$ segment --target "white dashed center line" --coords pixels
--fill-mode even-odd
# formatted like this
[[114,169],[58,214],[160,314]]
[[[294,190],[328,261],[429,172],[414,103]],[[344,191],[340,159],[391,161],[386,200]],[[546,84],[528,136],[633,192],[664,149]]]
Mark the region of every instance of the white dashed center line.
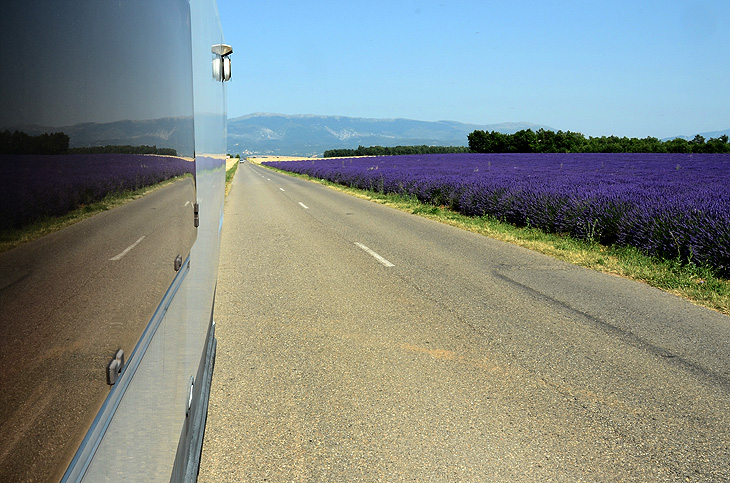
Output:
[[297,203],[305,209],[309,209],[310,208],[301,202]]
[[145,237],[146,236],[143,236],[140,238],[134,243],[128,247],[123,251],[119,254],[109,259],[111,261],[118,261],[139,244]]
[[363,244],[358,242],[354,242],[354,244],[372,256],[382,264],[387,267],[391,267],[396,266]]

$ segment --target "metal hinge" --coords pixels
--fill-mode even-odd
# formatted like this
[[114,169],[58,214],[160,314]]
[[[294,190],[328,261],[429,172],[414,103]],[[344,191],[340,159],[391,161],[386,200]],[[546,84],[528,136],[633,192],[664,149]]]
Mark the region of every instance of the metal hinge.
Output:
[[190,378],[190,383],[188,397],[186,413],[186,417],[189,416],[192,407],[194,392],[194,378],[192,375]]
[[118,379],[121,374],[124,364],[124,352],[122,349],[118,349],[115,355],[113,360],[108,364],[107,369],[107,383],[110,385],[114,385]]

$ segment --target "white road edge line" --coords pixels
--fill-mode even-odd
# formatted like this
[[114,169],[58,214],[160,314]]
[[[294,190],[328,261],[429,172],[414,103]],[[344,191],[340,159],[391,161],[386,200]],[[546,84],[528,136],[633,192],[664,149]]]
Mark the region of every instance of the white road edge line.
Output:
[[111,261],[118,261],[139,244],[145,237],[146,236],[143,236],[140,238],[135,242],[119,254],[109,259]]
[[310,208],[301,202],[297,203],[305,209],[309,209]]
[[354,244],[372,256],[382,264],[387,267],[391,267],[396,266],[363,244],[358,242],[354,242]]

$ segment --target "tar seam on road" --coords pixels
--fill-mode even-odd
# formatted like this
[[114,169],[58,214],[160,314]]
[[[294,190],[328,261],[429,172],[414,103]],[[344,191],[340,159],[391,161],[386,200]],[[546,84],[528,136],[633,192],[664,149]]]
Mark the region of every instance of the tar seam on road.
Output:
[[145,237],[146,236],[143,236],[140,238],[135,242],[119,254],[109,259],[111,261],[118,261],[139,244]]
[[396,266],[363,244],[358,242],[354,242],[354,244],[372,256],[382,264],[387,267],[391,267]]
[[297,203],[305,209],[309,209],[310,208],[301,202]]

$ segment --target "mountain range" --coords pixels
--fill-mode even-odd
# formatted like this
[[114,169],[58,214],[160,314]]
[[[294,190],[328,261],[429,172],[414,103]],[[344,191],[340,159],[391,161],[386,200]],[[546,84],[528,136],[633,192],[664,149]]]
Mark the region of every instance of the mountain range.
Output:
[[[267,113],[255,113],[227,120],[227,152],[231,154],[251,155],[256,154],[306,156],[322,155],[325,150],[363,146],[433,145],[438,146],[464,146],[468,144],[467,135],[475,130],[496,131],[508,134],[525,129],[558,131],[548,126],[526,122],[515,122],[481,125],[449,121],[422,121],[407,119],[380,119],[339,116],[271,114]],[[31,135],[55,132],[63,132],[70,137],[70,147],[114,145],[155,145],[159,148],[175,148],[180,155],[191,156],[194,150],[193,135],[193,119],[181,117],[146,120],[128,120],[105,123],[84,123],[59,127],[34,125],[0,126],[0,130],[21,131]],[[730,129],[717,131],[698,133],[707,140],[730,134]],[[665,141],[677,137],[692,140],[697,133],[661,139]]]
[[360,145],[365,146],[431,145],[440,146],[467,146],[467,134],[477,129],[510,133],[525,129],[553,129],[547,126],[524,122],[515,122],[485,125],[468,124],[452,121],[422,121],[406,119],[382,119],[313,115],[289,115],[265,113],[255,113],[228,120],[228,152],[232,154],[260,154],[306,156],[321,155],[325,150],[341,148],[356,148]]
[[192,156],[194,152],[194,144],[193,140],[194,126],[192,117],[177,117],[146,120],[126,120],[103,123],[95,123],[91,122],[57,127],[33,125],[0,126],[0,130],[20,131],[33,136],[45,133],[62,132],[70,137],[69,147],[73,148],[110,145],[129,145],[136,146],[145,145],[176,149],[179,155],[186,156]]
[[[723,131],[715,131],[699,133],[699,135],[708,140],[714,138],[718,138],[724,135],[730,136],[730,129],[727,129]],[[680,135],[672,137],[663,139],[661,141],[667,141],[676,138],[680,138],[688,140],[694,139],[695,135]]]

